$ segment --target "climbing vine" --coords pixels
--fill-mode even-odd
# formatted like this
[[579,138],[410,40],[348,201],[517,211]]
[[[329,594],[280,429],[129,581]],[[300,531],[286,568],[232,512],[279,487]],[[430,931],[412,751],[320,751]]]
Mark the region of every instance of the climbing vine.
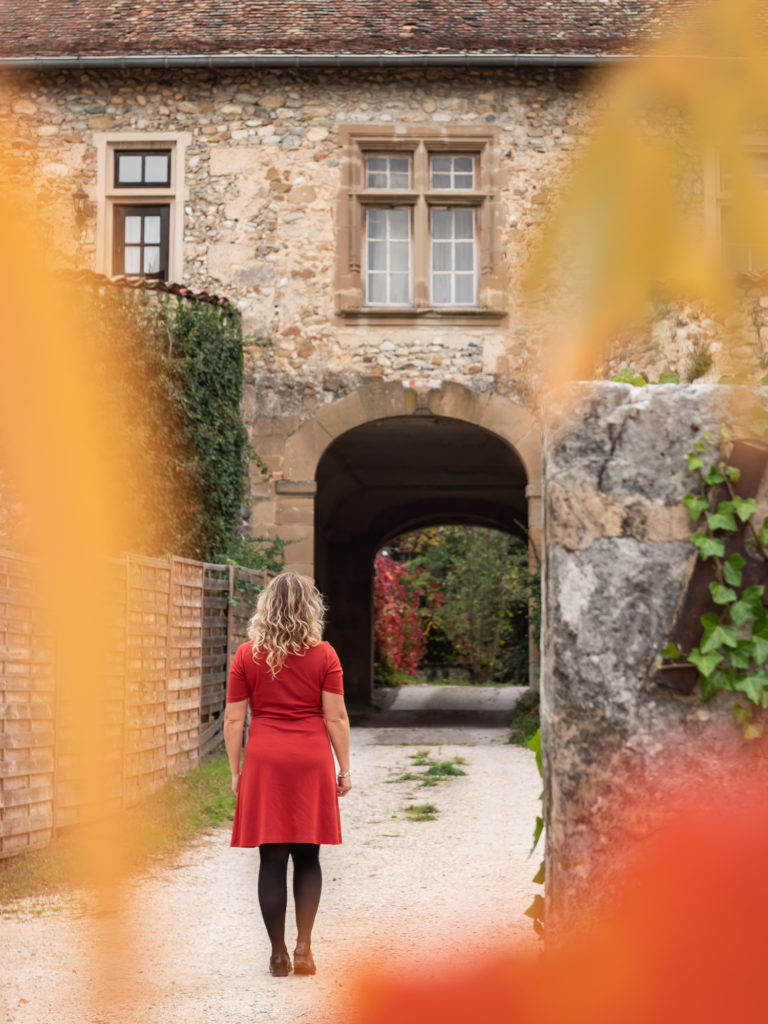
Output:
[[[733,540],[739,533],[744,534],[744,549],[768,563],[768,516],[760,523],[755,521],[758,508],[755,498],[740,496],[735,489],[741,477],[740,469],[717,456],[715,439],[706,434],[687,455],[688,469],[698,476],[698,487],[683,498],[695,528],[691,538],[701,562],[711,565],[712,575],[709,590],[715,610],[700,615],[702,630],[698,643],[687,652],[681,652],[673,641],[663,650],[663,657],[675,661],[685,658],[699,671],[698,685],[702,697],[707,701],[719,691],[738,693],[748,704],[737,703],[733,709],[746,738],[757,738],[763,733],[763,723],[756,719],[755,711],[768,708],[768,611],[763,584],[746,584],[744,577],[746,561],[735,547]],[[728,441],[729,431],[721,426],[722,441]]]
[[424,641],[419,612],[419,607],[422,590],[416,573],[387,555],[380,553],[375,558],[374,590],[375,638],[377,657],[377,675],[380,681],[396,681],[397,675],[412,675],[416,672]]
[[97,401],[104,402],[106,412],[120,410],[121,414],[104,417],[116,432],[110,443],[126,481],[125,501],[132,504],[130,519],[136,524],[134,535],[125,540],[130,549],[153,555],[175,554],[207,561],[236,561],[259,569],[280,567],[281,549],[267,550],[262,542],[242,540],[244,518],[247,514],[248,468],[252,460],[265,476],[267,468],[250,449],[240,413],[243,373],[241,316],[235,308],[179,299],[154,300],[147,295],[109,287],[93,290],[92,307],[102,348],[93,354],[102,386]]

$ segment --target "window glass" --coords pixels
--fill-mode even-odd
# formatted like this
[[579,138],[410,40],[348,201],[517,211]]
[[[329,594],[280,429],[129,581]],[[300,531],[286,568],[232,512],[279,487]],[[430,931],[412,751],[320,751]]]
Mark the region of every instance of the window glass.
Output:
[[453,156],[433,155],[430,159],[430,174],[431,188],[438,190],[471,189],[475,188],[475,159],[472,155],[464,156]]
[[366,187],[376,189],[409,189],[411,185],[410,178],[411,159],[409,155],[402,156],[388,155],[371,155],[366,158]]
[[159,246],[146,246],[144,250],[144,262],[143,273],[148,274],[154,274],[158,272],[160,268],[160,250]]
[[476,303],[476,264],[475,209],[457,207],[453,208],[433,208],[431,215],[432,234],[431,245],[431,295],[433,305],[456,306],[470,306]]
[[140,246],[126,246],[124,253],[124,269],[122,272],[129,275],[137,275],[141,272],[140,268],[141,250]]
[[141,183],[142,179],[142,159],[141,155],[119,154],[117,158],[118,172],[117,178],[119,183],[124,184],[130,184]]
[[160,216],[156,215],[153,215],[144,217],[144,240],[145,244],[159,244],[160,240],[161,222]]
[[139,216],[133,216],[129,215],[125,217],[125,240],[126,244],[132,243],[135,244],[141,242],[141,224],[142,218]]
[[366,304],[371,305],[409,305],[411,292],[411,264],[410,209],[373,209],[369,208],[366,213]]
[[115,151],[115,167],[114,182],[116,187],[151,188],[166,188],[170,186],[170,152],[164,151],[141,152],[137,151]]
[[144,159],[144,179],[147,183],[156,184],[166,184],[169,180],[169,154],[147,155]]

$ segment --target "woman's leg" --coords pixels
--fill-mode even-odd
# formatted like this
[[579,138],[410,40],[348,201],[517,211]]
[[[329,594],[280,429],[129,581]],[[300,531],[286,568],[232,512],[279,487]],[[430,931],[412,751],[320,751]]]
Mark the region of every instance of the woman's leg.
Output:
[[272,954],[277,955],[286,952],[285,939],[285,923],[287,900],[287,869],[288,859],[291,848],[288,844],[263,844],[259,847],[260,855],[260,867],[258,879],[258,895],[261,912],[272,946]]
[[290,848],[294,866],[293,875],[293,890],[295,905],[297,932],[297,950],[310,949],[312,930],[320,899],[322,886],[322,874],[319,858],[320,845],[295,843]]

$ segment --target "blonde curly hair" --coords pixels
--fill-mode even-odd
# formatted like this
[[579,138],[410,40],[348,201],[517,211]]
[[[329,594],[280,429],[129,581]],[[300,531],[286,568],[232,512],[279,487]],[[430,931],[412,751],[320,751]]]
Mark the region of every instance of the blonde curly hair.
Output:
[[321,642],[325,618],[325,605],[322,597],[311,580],[292,572],[283,572],[272,579],[259,596],[255,612],[248,625],[247,635],[252,644],[254,662],[261,654],[266,654],[266,663],[273,678],[277,676],[288,654],[301,654],[306,648],[315,646]]

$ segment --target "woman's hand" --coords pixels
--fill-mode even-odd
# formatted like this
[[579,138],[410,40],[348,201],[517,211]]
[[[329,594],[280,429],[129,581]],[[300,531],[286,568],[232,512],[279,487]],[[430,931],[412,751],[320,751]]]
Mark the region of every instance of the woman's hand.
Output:
[[341,772],[337,777],[337,793],[340,798],[345,795],[352,787],[351,776],[349,772],[348,772],[342,776]]
[[241,772],[234,773],[233,771],[232,776],[232,792],[237,796],[241,776]]

